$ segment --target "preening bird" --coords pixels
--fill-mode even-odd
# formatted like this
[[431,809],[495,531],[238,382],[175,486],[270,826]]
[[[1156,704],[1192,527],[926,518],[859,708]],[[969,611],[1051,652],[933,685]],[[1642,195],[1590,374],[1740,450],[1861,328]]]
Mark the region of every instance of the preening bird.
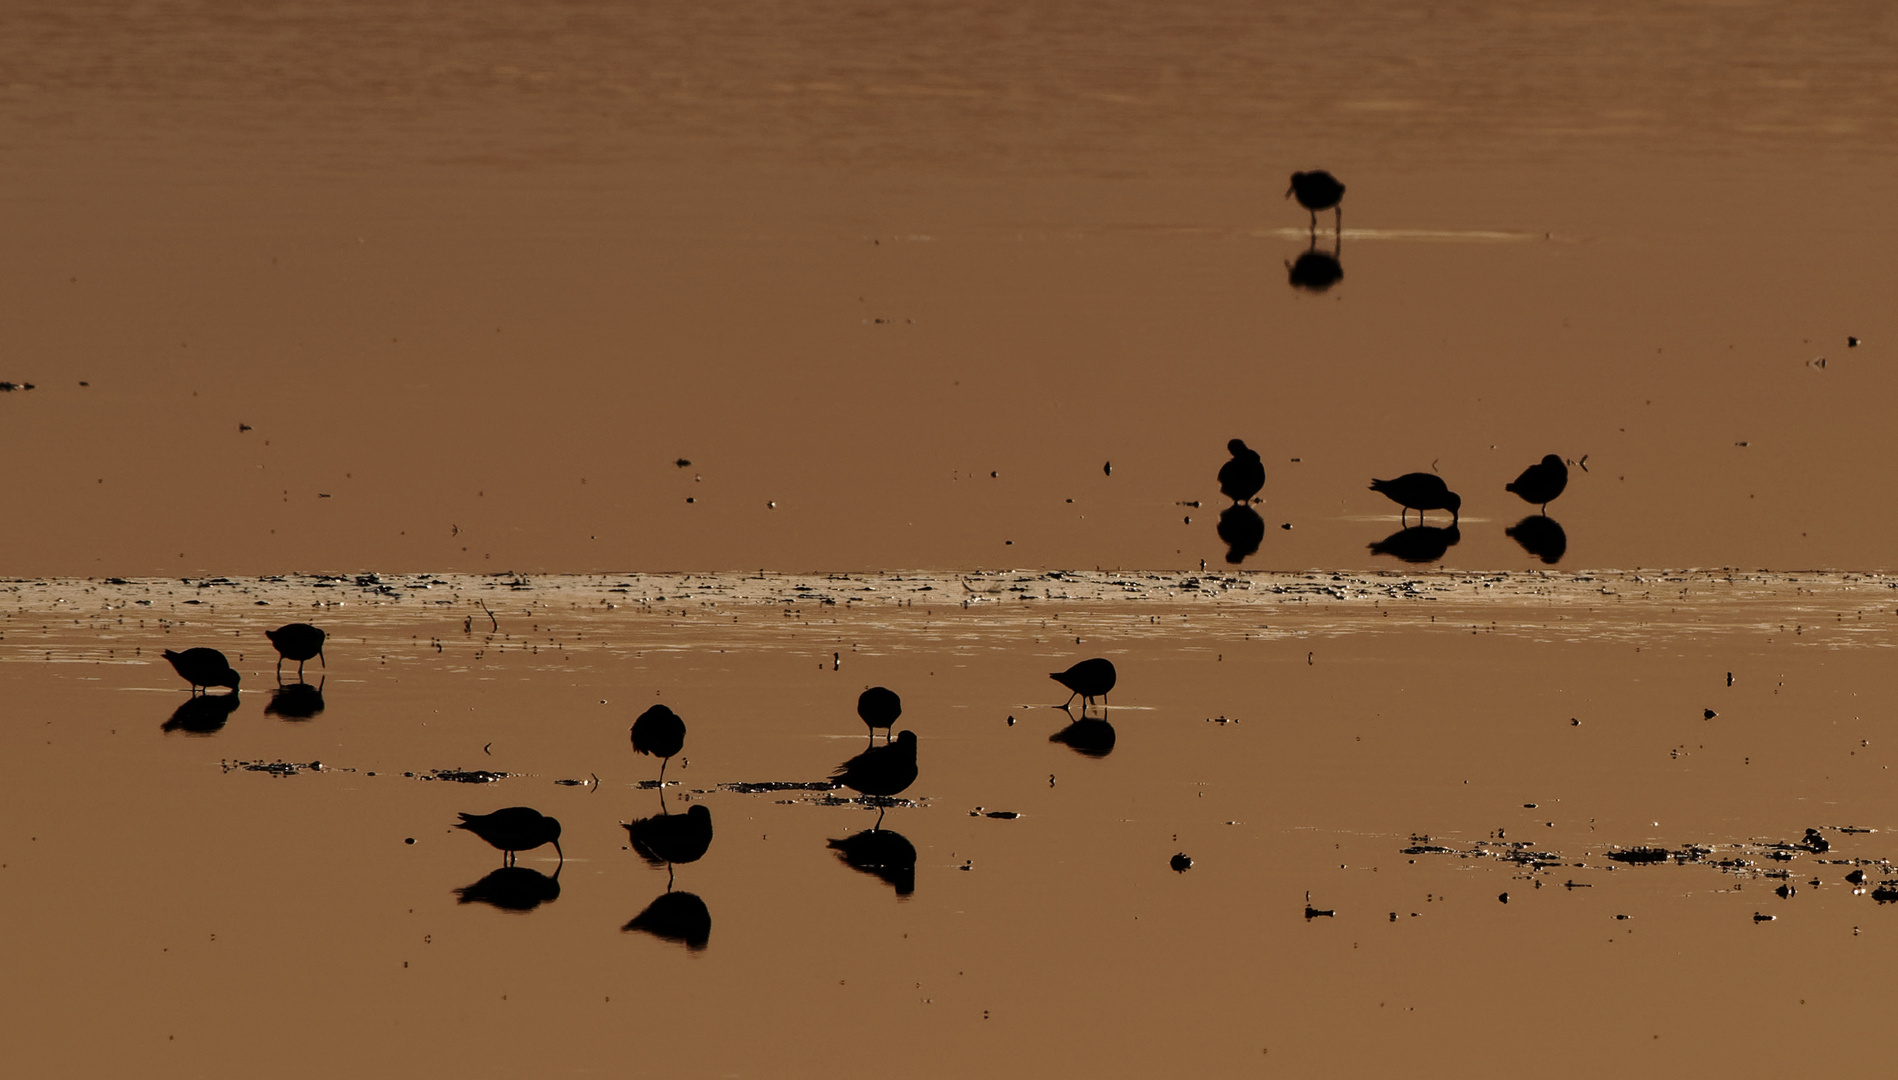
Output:
[[1220,468],[1217,476],[1221,492],[1232,500],[1235,505],[1246,503],[1261,490],[1265,481],[1265,473],[1259,454],[1248,447],[1242,439],[1230,439],[1227,447],[1232,458]]
[[909,787],[918,777],[917,738],[913,731],[907,731],[897,734],[894,742],[868,749],[843,763],[832,776],[833,781],[873,797],[893,797]]
[[658,778],[663,785],[663,775],[670,758],[681,751],[686,731],[683,720],[664,704],[656,704],[640,715],[631,727],[630,738],[635,752],[662,757],[662,765]]
[[1546,516],[1547,504],[1559,496],[1565,489],[1569,474],[1568,469],[1562,458],[1554,454],[1548,454],[1538,463],[1525,469],[1515,481],[1506,485],[1505,490],[1518,494],[1524,501],[1541,506]]

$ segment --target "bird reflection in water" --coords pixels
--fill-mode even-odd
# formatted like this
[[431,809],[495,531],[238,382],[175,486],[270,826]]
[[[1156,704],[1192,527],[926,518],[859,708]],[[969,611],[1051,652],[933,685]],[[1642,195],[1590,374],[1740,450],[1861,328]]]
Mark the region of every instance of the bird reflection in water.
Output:
[[623,932],[645,932],[664,940],[684,945],[693,952],[704,950],[709,940],[711,918],[708,907],[697,895],[687,892],[674,892],[669,890],[650,903],[645,909],[622,927]]
[[1104,718],[1096,719],[1083,716],[1049,737],[1049,741],[1066,745],[1077,752],[1086,756],[1098,758],[1107,756],[1114,749],[1116,738],[1115,728]]
[[1559,523],[1545,515],[1529,515],[1505,530],[1506,535],[1514,539],[1527,552],[1548,565],[1558,564],[1565,554],[1567,543],[1566,533]]
[[826,843],[851,868],[874,876],[891,885],[900,898],[913,894],[917,856],[916,848],[898,832],[873,828],[842,839],[831,839]]
[[319,680],[319,684],[313,686],[303,682],[281,684],[271,692],[271,698],[265,707],[265,713],[285,719],[298,721],[311,719],[322,712],[325,706],[323,687],[326,677]]
[[1340,260],[1341,246],[1341,237],[1334,237],[1334,252],[1326,253],[1317,249],[1317,238],[1314,233],[1307,251],[1300,254],[1296,261],[1286,263],[1290,285],[1296,289],[1301,289],[1315,293],[1323,293],[1343,279],[1344,273]]
[[195,695],[179,706],[160,729],[165,732],[183,731],[188,734],[202,736],[214,734],[224,726],[230,714],[239,707],[241,698],[234,693],[218,695]]
[[1460,542],[1460,532],[1456,524],[1448,527],[1418,526],[1408,527],[1368,546],[1373,555],[1391,555],[1408,563],[1421,564],[1434,562],[1443,558],[1448,549]]
[[1228,547],[1226,563],[1237,566],[1248,557],[1257,553],[1265,533],[1265,524],[1261,516],[1248,506],[1234,505],[1222,511],[1217,527],[1217,535]]
[[498,868],[470,885],[455,889],[459,904],[484,903],[504,911],[523,913],[557,899],[560,893],[558,879],[563,862],[551,877],[531,868],[510,865]]

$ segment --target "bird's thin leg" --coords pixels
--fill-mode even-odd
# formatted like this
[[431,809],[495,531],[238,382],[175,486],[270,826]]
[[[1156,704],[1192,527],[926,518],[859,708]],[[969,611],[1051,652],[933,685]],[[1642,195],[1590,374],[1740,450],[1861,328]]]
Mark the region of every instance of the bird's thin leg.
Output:
[[1341,236],[1341,225],[1342,207],[1340,202],[1335,208],[1336,216],[1335,235]]
[[276,669],[276,675],[280,681],[281,676],[281,667],[284,659],[280,654]]
[[887,812],[887,804],[879,807],[879,817],[873,825],[873,832],[879,830],[885,813]]
[[675,870],[674,865],[669,861],[667,865],[668,871],[668,884],[667,893],[671,892],[674,884],[674,874]]
[[302,682],[304,678],[304,667],[305,661],[299,661],[298,674],[299,681]]
[[669,757],[662,760],[662,767],[659,776],[659,785],[662,790],[664,786],[664,779],[663,779],[666,766],[669,762]]

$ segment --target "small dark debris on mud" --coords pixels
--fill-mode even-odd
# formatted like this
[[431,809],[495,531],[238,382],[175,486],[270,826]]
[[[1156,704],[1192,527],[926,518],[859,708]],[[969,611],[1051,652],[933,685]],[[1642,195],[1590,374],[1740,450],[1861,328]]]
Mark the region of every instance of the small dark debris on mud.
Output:
[[263,772],[274,776],[285,777],[295,775],[303,771],[323,771],[322,763],[318,761],[300,763],[277,760],[272,762],[252,761],[224,761],[219,763],[223,772],[240,771]]
[[842,785],[829,781],[814,781],[810,782],[740,782],[726,783],[718,785],[723,790],[746,794],[788,791],[814,791],[825,792],[834,790]]
[[507,778],[510,774],[503,772],[481,770],[435,769],[423,774],[416,774],[418,779],[437,781],[447,781],[473,784],[494,782]]
[[1193,860],[1183,852],[1174,855],[1169,861],[1170,868],[1176,872],[1183,873],[1193,867]]

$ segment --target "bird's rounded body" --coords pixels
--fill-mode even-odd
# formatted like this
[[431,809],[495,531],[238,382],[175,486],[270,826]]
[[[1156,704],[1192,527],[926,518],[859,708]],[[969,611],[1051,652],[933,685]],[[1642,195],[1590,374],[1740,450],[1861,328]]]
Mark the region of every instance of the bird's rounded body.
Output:
[[1116,684],[1117,673],[1112,662],[1104,658],[1094,658],[1079,662],[1063,672],[1051,673],[1049,677],[1071,690],[1070,704],[1073,695],[1077,694],[1083,697],[1085,706],[1097,698],[1104,698]]
[[518,806],[501,809],[485,815],[463,813],[457,814],[462,820],[454,827],[470,831],[505,854],[510,862],[516,853],[551,843],[565,860],[559,844],[561,826],[558,820],[529,807]]
[[1293,172],[1286,197],[1296,196],[1298,203],[1312,213],[1312,224],[1315,229],[1316,213],[1322,210],[1337,208],[1339,222],[1341,226],[1341,202],[1346,187],[1326,170]]
[[662,814],[625,824],[633,847],[641,857],[654,864],[680,864],[694,862],[706,853],[713,838],[713,828],[709,810],[701,803],[694,803],[684,814]]
[[166,650],[162,654],[179,676],[190,682],[194,690],[199,687],[226,686],[234,692],[239,689],[240,677],[220,651],[205,647],[197,647],[178,652]]
[[667,706],[657,703],[636,719],[630,730],[630,739],[636,752],[668,759],[681,751],[686,731],[683,720]]
[[[292,623],[264,633],[279,653],[278,670],[280,674],[283,659],[298,662],[300,678],[303,665],[308,659],[322,657],[327,632],[308,623]],[[326,658],[323,662],[326,668]]]
[[858,714],[870,729],[872,740],[876,729],[883,728],[887,735],[892,731],[894,722],[900,717],[902,710],[900,697],[893,691],[880,686],[867,689],[860,695],[857,705]]
[[1505,490],[1516,494],[1528,503],[1545,507],[1565,490],[1569,475],[1567,466],[1559,455],[1548,454],[1538,463],[1525,469],[1516,480],[1506,485]]
[[1247,447],[1243,440],[1235,438],[1229,441],[1228,448],[1232,458],[1219,469],[1218,478],[1221,492],[1238,504],[1246,503],[1261,490],[1265,481],[1265,472],[1259,454]]
[[866,750],[845,762],[832,776],[832,780],[866,795],[877,797],[892,797],[907,789],[918,777],[917,738],[912,730],[897,734],[893,742]]
[[1449,509],[1453,514],[1453,520],[1460,518],[1461,497],[1449,490],[1442,478],[1432,473],[1408,473],[1391,480],[1372,479],[1370,489],[1379,492],[1407,509],[1415,509],[1421,512],[1433,509]]

